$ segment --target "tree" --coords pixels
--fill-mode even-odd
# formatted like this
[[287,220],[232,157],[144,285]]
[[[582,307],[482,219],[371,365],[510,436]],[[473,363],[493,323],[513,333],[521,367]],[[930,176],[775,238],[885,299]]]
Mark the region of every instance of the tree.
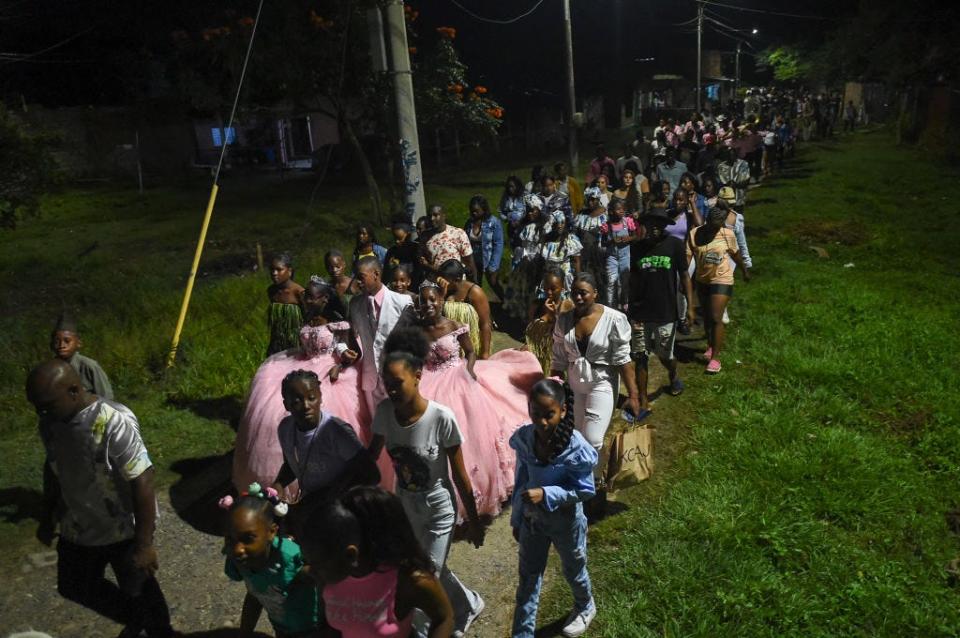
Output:
[[52,140],[46,137],[32,134],[0,104],[0,227],[14,229],[19,221],[39,213],[40,196],[56,182],[56,164],[49,151]]
[[[503,108],[488,95],[488,89],[480,85],[470,86],[467,80],[467,67],[462,62],[453,44],[457,31],[451,27],[440,27],[436,30],[440,37],[431,51],[421,60],[415,59],[413,76],[418,122],[422,130],[452,129],[459,134],[462,130],[469,138],[482,139],[495,136],[503,115]],[[417,34],[408,27],[415,19],[415,12],[407,10],[408,30],[412,40]]]
[[782,46],[761,52],[758,58],[758,66],[762,68],[770,68],[773,72],[774,79],[781,82],[800,82],[810,78],[812,67],[805,53],[796,47]]

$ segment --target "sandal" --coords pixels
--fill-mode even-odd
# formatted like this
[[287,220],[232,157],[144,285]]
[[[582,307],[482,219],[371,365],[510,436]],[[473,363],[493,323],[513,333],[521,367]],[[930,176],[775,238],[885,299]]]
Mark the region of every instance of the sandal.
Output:
[[722,368],[720,361],[716,359],[711,359],[707,365],[705,370],[707,374],[716,374],[720,372]]

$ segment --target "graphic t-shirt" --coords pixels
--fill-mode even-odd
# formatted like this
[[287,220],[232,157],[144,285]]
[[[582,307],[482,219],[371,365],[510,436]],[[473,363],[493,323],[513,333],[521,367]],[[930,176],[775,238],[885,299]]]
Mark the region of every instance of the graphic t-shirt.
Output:
[[132,538],[135,532],[131,482],[153,466],[139,432],[139,425],[135,416],[127,407],[112,401],[99,399],[80,411],[67,423],[41,423],[40,432],[51,468],[59,480],[64,507],[60,511],[60,534],[66,540],[82,546],[100,546],[119,542]]
[[333,483],[342,475],[348,464],[363,447],[351,425],[328,413],[322,412],[318,427],[305,432],[298,429],[292,416],[285,417],[278,426],[278,436],[285,460],[299,481],[300,489],[306,493],[327,487]]
[[236,563],[230,556],[226,558],[224,571],[227,577],[235,581],[244,581],[249,594],[256,598],[266,611],[274,630],[288,634],[295,634],[316,629],[318,621],[318,589],[313,583],[302,580],[294,582],[304,563],[298,544],[288,538],[277,535],[272,542],[268,564],[263,570],[255,571]]
[[695,256],[696,264],[696,282],[704,284],[734,285],[733,269],[727,255],[738,252],[739,250],[733,231],[723,226],[716,234],[710,242],[702,246],[695,245],[695,237],[697,229],[692,230],[688,238],[686,249],[686,256]]
[[679,320],[678,296],[680,276],[686,269],[686,260],[683,242],[672,236],[665,236],[660,242],[653,244],[646,241],[638,245],[638,253],[633,263],[630,280],[631,290],[630,318],[642,322],[667,323]]
[[386,449],[392,460],[396,474],[398,487],[408,491],[419,492],[429,491],[438,486],[446,487],[449,475],[448,448],[462,444],[463,439],[454,413],[446,406],[430,401],[423,415],[411,425],[403,426],[396,420],[393,404],[389,401],[384,401],[379,404],[374,417],[372,429],[374,433],[384,436]]

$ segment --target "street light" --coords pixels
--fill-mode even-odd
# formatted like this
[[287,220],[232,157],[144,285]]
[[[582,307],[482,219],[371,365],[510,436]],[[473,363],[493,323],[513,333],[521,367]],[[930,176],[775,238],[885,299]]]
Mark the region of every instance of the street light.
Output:
[[754,35],[758,34],[758,30],[757,28],[753,28],[752,30],[752,34]]

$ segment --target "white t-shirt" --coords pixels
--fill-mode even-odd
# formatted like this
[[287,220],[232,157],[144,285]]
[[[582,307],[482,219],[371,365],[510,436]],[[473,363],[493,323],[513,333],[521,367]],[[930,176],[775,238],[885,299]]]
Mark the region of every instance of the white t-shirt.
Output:
[[377,407],[372,426],[373,433],[384,436],[386,449],[392,460],[396,472],[398,488],[413,492],[424,492],[439,487],[448,490],[449,478],[448,448],[462,444],[463,439],[454,413],[446,406],[430,401],[423,415],[413,424],[404,426],[397,422],[392,401],[383,401]]

